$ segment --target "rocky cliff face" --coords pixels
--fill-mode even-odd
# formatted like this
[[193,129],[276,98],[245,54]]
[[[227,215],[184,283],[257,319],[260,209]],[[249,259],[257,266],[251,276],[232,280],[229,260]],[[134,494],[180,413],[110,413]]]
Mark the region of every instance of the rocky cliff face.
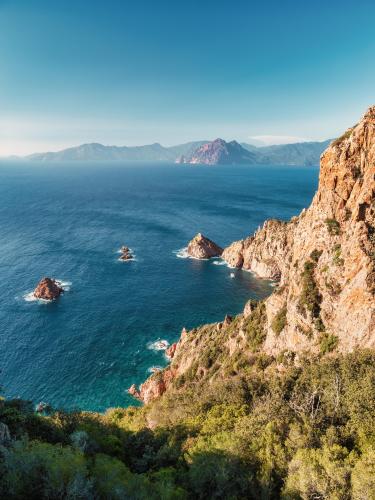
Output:
[[256,154],[243,148],[240,144],[235,141],[227,142],[222,139],[216,139],[216,140],[202,145],[198,148],[189,156],[182,157],[177,161],[180,163],[203,164],[213,165],[220,164],[255,164],[257,158]]
[[261,277],[277,280],[279,285],[273,294],[262,303],[248,302],[242,314],[233,319],[183,332],[175,347],[171,366],[149,378],[140,388],[140,397],[145,403],[162,395],[171,384],[177,389],[189,380],[201,381],[225,380],[229,373],[242,367],[250,367],[256,352],[278,359],[298,360],[305,351],[312,356],[337,350],[347,352],[359,347],[375,348],[375,106],[368,110],[359,123],[330,145],[321,158],[321,168],[318,190],[309,208],[287,222],[268,220],[254,235],[233,243],[223,251],[222,257],[229,265],[249,270]]
[[[321,158],[319,187],[310,207],[289,222],[269,221],[251,237],[234,243],[224,250],[223,257],[229,264],[250,270],[262,277],[280,280],[279,290],[266,300],[267,336],[264,349],[273,355],[283,349],[295,351],[315,349],[319,337],[331,335],[330,343],[337,343],[337,348],[344,351],[350,350],[358,346],[375,347],[375,178],[375,107],[371,107],[359,123],[330,145]],[[280,326],[275,325],[281,317]]]

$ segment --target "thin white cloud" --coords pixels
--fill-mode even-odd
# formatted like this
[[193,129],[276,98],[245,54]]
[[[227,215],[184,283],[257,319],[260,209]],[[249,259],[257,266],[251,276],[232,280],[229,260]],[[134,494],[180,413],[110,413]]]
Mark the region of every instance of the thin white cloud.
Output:
[[311,139],[295,136],[273,135],[258,135],[254,136],[250,136],[248,139],[252,141],[258,145],[262,145],[266,146],[271,145],[288,144],[302,142],[309,142]]

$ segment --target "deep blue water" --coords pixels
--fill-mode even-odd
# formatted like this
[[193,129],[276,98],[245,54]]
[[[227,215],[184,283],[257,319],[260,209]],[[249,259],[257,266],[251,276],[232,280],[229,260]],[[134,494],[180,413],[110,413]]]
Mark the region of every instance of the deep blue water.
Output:
[[[102,411],[111,406],[128,405],[135,402],[125,393],[130,384],[143,382],[151,365],[165,365],[163,353],[146,348],[149,343],[161,338],[171,342],[177,339],[183,326],[190,328],[202,323],[221,320],[226,313],[239,313],[248,297],[261,298],[270,292],[269,284],[237,269],[234,280],[230,278],[230,269],[212,262],[177,258],[173,252],[183,247],[199,231],[224,246],[251,233],[269,217],[288,219],[309,204],[317,185],[318,169],[309,167],[200,167],[140,164],[46,164],[1,162],[0,168],[0,383],[7,396],[47,401],[54,406]],[[42,276],[50,276],[72,283],[69,291],[56,302],[45,304],[24,301],[24,295],[32,290]],[[119,263],[117,251],[122,244],[130,245],[136,256],[136,262]]]

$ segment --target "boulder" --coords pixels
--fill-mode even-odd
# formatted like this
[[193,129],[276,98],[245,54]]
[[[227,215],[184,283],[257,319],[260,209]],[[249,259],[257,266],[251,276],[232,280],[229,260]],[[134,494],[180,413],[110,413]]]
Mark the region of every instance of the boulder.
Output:
[[53,300],[59,297],[64,291],[60,284],[56,280],[46,277],[41,280],[37,286],[34,291],[34,297],[45,300]]
[[222,255],[223,249],[215,243],[200,233],[198,233],[189,243],[187,252],[189,256],[198,259],[208,259],[214,257],[218,257]]

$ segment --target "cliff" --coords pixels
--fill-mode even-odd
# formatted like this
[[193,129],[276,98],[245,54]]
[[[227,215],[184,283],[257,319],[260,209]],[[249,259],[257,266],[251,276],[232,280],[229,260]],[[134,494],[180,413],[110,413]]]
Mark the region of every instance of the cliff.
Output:
[[163,371],[152,377],[144,385],[145,393],[140,395],[147,402],[164,393],[172,383],[183,384],[187,378],[196,380],[226,378],[228,369],[236,359],[248,365],[256,351],[275,358],[287,356],[297,360],[307,352],[311,355],[319,355],[334,351],[346,353],[358,348],[375,348],[375,107],[371,107],[358,124],[332,143],[321,157],[319,186],[310,207],[288,222],[269,220],[254,235],[233,243],[223,251],[222,257],[230,265],[254,272],[260,277],[278,280],[278,286],[273,294],[262,303],[248,302],[243,313],[232,321],[203,326],[183,334],[177,343],[171,365]]
[[[251,237],[234,243],[224,250],[223,257],[228,263],[254,272],[261,277],[280,280],[280,287],[266,302],[266,323],[267,337],[264,348],[271,355],[283,349],[297,351],[314,349],[319,336],[335,335],[338,350],[349,351],[357,347],[375,347],[375,341],[375,208],[374,204],[375,190],[375,107],[371,107],[359,123],[330,145],[321,158],[321,166],[318,190],[310,207],[288,223],[269,221]],[[272,326],[280,311],[285,311],[285,325],[281,331]]]

